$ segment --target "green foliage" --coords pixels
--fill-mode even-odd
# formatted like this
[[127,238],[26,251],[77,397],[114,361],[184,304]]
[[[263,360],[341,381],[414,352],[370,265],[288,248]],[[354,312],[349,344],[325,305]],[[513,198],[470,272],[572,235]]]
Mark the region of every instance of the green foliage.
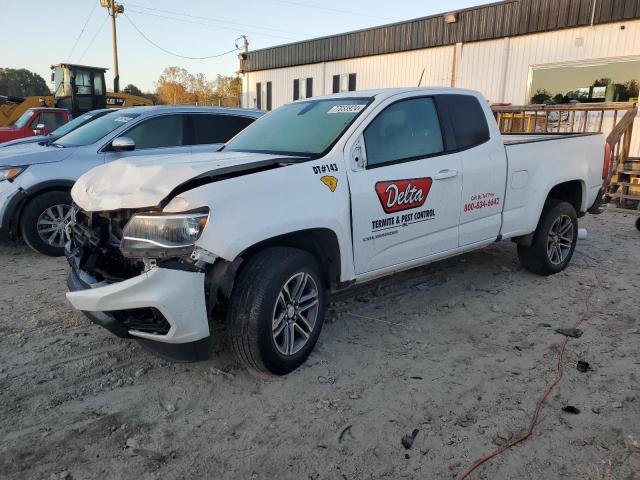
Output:
[[155,93],[143,92],[136,86],[133,84],[129,84],[123,88],[123,92],[126,93],[151,100],[155,104],[157,104],[157,96]]
[[39,75],[26,69],[22,69],[0,68],[0,94],[5,95],[21,97],[27,96],[46,95],[51,93],[44,79]]
[[551,95],[547,90],[543,89],[538,89],[532,97],[531,99],[531,103],[534,104],[542,104],[547,100],[551,99]]
[[124,87],[123,91],[132,95],[140,96],[144,96],[143,92],[136,86],[133,84],[128,84],[128,85]]

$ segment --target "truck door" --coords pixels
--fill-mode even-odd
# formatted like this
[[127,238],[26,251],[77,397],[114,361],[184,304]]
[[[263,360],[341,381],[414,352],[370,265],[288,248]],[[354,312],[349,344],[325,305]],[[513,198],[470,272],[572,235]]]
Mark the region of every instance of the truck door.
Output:
[[458,227],[461,192],[461,160],[457,154],[445,154],[445,143],[434,97],[407,96],[395,97],[357,134],[366,160],[364,168],[349,171],[349,182],[352,203],[354,260],[356,273],[360,274],[394,266],[457,248],[458,244]]
[[[488,240],[495,240],[501,231],[502,213],[506,184],[507,166],[505,149],[497,128],[490,130],[487,118],[493,118],[488,106],[484,109],[477,96],[461,94],[446,94],[437,96],[438,107],[453,134],[448,144],[452,150],[457,151],[462,163],[462,195],[460,215],[460,230],[459,245],[464,246]],[[496,132],[493,139],[490,131]]]

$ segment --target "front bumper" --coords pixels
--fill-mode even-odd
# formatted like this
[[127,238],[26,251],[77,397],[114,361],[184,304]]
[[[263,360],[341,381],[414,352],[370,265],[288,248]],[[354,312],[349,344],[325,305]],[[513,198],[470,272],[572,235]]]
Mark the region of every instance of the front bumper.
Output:
[[[168,359],[180,361],[196,361],[208,358],[210,336],[204,290],[204,273],[157,267],[132,278],[115,283],[99,282],[86,272],[79,269],[72,256],[68,258],[72,268],[67,279],[70,291],[66,295],[71,304],[86,315],[91,321],[106,328],[113,333],[124,338],[137,338],[143,346]],[[154,329],[163,333],[149,332],[149,323],[141,322],[136,312],[155,310],[157,316],[168,325],[168,329],[160,328],[153,324]]]
[[0,183],[0,241],[14,240],[17,236],[17,230],[18,226],[16,220],[18,217],[19,212],[27,197],[23,190],[16,188],[13,182],[4,181]]

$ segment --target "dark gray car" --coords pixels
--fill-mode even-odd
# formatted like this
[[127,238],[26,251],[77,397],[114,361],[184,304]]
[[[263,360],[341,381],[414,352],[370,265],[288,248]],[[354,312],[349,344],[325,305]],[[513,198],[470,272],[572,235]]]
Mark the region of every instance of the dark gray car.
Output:
[[0,150],[0,240],[21,238],[34,250],[49,255],[60,255],[64,254],[65,226],[70,216],[71,198],[69,192],[78,177],[94,167],[107,162],[130,157],[175,154],[185,154],[216,150],[264,113],[257,110],[183,106],[149,106],[116,110],[74,130],[55,141],[45,144],[33,143]]

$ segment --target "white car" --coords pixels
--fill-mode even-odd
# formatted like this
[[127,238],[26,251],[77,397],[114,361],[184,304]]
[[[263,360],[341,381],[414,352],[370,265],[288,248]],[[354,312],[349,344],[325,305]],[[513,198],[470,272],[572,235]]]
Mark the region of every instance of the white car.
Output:
[[321,331],[328,292],[479,248],[507,238],[517,242],[519,258],[526,268],[543,276],[559,272],[569,264],[577,241],[578,218],[599,204],[604,171],[608,169],[602,134],[501,136],[486,100],[478,92],[440,88],[408,88],[345,93],[290,103],[266,115],[232,139],[220,153],[116,161],[84,174],[71,191],[75,205],[67,253],[70,265],[68,298],[72,305],[119,336],[137,339],[161,355],[193,360],[206,358],[215,305],[225,302],[231,346],[240,361],[249,367],[278,374],[290,372],[307,358]]

